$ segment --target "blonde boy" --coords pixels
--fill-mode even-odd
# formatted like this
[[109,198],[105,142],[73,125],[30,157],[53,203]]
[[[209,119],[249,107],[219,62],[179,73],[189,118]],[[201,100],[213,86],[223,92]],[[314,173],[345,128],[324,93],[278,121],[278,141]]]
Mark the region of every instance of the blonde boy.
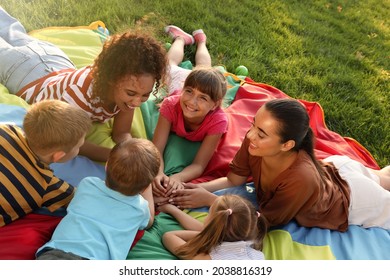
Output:
[[91,126],[91,122],[87,114],[81,109],[57,100],[47,100],[32,105],[25,115],[22,129],[14,125],[6,124],[0,124],[0,226],[3,226],[42,207],[47,207],[49,211],[54,211],[68,204],[74,195],[74,187],[54,176],[49,164],[56,162],[65,162],[75,157],[84,141],[85,136]]

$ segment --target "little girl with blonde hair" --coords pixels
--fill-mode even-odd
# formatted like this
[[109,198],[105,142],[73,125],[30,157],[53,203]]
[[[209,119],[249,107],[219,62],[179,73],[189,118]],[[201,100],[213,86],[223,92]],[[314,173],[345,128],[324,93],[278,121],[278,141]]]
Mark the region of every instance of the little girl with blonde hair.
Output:
[[186,230],[166,232],[163,236],[163,242],[165,247],[172,253],[180,259],[218,260],[265,260],[264,255],[261,251],[263,247],[263,241],[268,229],[268,223],[264,216],[257,212],[253,204],[243,197],[236,195],[224,195],[217,198],[210,208],[208,217],[207,215],[204,225],[199,221],[193,218],[179,209],[175,206],[170,204],[166,204],[159,207],[160,211],[170,214],[178,220],[178,221]]

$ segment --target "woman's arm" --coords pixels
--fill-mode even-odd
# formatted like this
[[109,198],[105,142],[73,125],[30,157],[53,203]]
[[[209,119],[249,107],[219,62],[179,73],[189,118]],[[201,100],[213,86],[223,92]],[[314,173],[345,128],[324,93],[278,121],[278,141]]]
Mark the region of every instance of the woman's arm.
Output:
[[132,123],[134,116],[134,110],[130,111],[119,111],[119,113],[115,115],[113,124],[112,133],[112,138],[115,143],[118,143],[128,138],[132,137],[130,132],[131,132]]
[[239,186],[247,182],[247,177],[240,176],[233,173],[234,172],[230,172],[226,177],[219,178],[208,182],[198,184],[188,183],[184,183],[185,189],[173,190],[173,197],[169,201],[182,209],[189,208],[194,208],[206,206],[210,206],[214,202],[218,195],[213,194],[214,191],[235,186]]
[[85,141],[83,145],[82,145],[80,149],[79,154],[88,158],[94,161],[102,162],[106,162],[110,153],[111,149],[106,147],[100,146],[96,144],[89,142]]
[[[131,125],[133,118],[134,111],[130,112],[126,112],[120,111],[114,118],[113,126],[111,134],[111,137],[115,143],[117,143],[130,137],[131,139],[130,129],[131,131]],[[105,147],[86,141],[80,149],[79,154],[87,157],[92,160],[100,162],[106,162],[108,158],[109,154],[112,149]]]

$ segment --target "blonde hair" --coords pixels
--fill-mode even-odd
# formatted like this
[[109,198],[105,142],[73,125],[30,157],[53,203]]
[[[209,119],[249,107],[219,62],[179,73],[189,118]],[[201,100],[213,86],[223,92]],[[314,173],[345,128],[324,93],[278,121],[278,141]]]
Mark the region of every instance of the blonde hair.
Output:
[[24,118],[23,127],[27,143],[34,152],[49,152],[55,150],[61,150],[65,152],[68,152],[74,148],[78,143],[84,137],[91,127],[91,121],[87,113],[80,108],[59,100],[45,100],[31,105]]
[[227,88],[227,82],[223,74],[217,69],[213,67],[205,67],[197,67],[193,70],[190,73],[185,80],[184,87],[191,87],[196,89],[210,96],[211,99],[215,102],[222,100],[226,94]]
[[143,191],[151,183],[158,173],[160,165],[160,159],[159,152],[155,145],[150,140],[138,138],[131,138],[118,144],[111,150],[106,167],[106,185],[110,188],[128,196],[136,195]]
[[239,241],[254,241],[253,248],[257,250],[262,250],[263,241],[268,229],[268,223],[265,217],[257,212],[254,206],[246,199],[237,195],[224,195],[217,198],[210,209],[209,219],[204,229],[195,237],[177,249],[176,253],[180,258],[187,259],[191,259],[200,253],[209,254],[212,249],[224,241],[230,242]]

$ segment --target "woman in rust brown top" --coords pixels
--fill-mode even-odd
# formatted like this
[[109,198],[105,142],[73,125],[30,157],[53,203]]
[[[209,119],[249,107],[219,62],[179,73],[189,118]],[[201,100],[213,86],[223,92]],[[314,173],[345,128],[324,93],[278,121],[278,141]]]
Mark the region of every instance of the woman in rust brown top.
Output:
[[192,184],[186,184],[187,188],[177,192],[175,197],[170,200],[181,208],[197,207],[211,204],[216,196],[210,192],[221,189],[244,184],[251,177],[256,188],[256,192],[259,209],[273,226],[287,223],[294,219],[302,226],[323,228],[341,231],[346,231],[349,223],[368,227],[376,226],[390,229],[390,165],[380,170],[372,170],[345,156],[332,156],[322,161],[316,159],[314,153],[314,136],[309,124],[309,117],[304,106],[294,98],[272,100],[268,102],[258,110],[251,128],[247,133],[242,145],[230,165],[231,170],[227,176],[208,182],[196,185]]

